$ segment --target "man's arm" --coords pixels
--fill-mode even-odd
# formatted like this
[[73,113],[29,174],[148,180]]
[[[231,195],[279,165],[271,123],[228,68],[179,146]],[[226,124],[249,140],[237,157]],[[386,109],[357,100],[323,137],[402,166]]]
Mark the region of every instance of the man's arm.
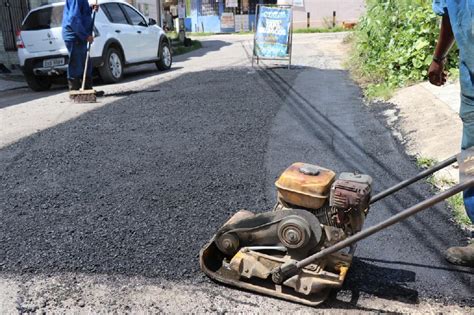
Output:
[[454,37],[451,26],[450,21],[448,14],[445,14],[442,18],[441,27],[439,36],[437,44],[435,49],[434,56],[433,60],[429,68],[428,75],[430,83],[434,85],[439,86],[443,85],[446,81],[446,74],[444,71],[444,66],[446,61],[446,57],[454,42]]

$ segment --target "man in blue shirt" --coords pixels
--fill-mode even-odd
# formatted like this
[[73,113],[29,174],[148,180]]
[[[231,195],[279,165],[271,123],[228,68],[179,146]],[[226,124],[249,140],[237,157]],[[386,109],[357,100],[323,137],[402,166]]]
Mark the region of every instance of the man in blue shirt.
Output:
[[[435,13],[442,16],[441,28],[438,41],[435,50],[433,60],[430,66],[428,76],[431,83],[438,86],[443,85],[446,81],[446,74],[444,70],[447,55],[455,40],[459,48],[460,58],[460,73],[461,99],[460,116],[463,122],[462,149],[466,149],[474,145],[474,15],[474,0],[433,0],[433,9]],[[466,265],[474,267],[474,242],[469,245],[464,247],[453,247],[448,249],[446,253],[446,259],[450,262],[454,264]],[[467,189],[463,194],[465,208],[471,221],[474,222],[474,189]]]
[[[87,53],[87,43],[92,43],[93,39],[92,32],[93,32],[92,17],[91,18],[92,10],[98,10],[98,5],[90,6],[88,0],[66,0],[64,9],[62,27],[62,35],[69,54],[68,73],[67,72],[69,90],[79,90],[81,86],[81,82],[83,75]],[[88,65],[85,85],[85,89],[92,89],[92,66],[89,61]]]

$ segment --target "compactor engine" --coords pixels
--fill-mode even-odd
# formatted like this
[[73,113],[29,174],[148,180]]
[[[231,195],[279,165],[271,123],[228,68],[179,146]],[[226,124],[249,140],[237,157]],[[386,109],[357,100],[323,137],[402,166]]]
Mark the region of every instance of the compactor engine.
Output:
[[[278,191],[277,203],[272,211],[257,214],[244,210],[239,211],[226,222],[200,252],[200,268],[212,279],[233,286],[308,305],[318,305],[325,300],[332,289],[341,288],[351,263],[357,242],[372,235],[469,188],[474,187],[474,146],[443,161],[372,196],[372,180],[370,176],[356,173],[341,173],[336,177],[334,172],[319,166],[296,162],[283,172],[275,184]],[[459,166],[460,183],[418,203],[397,213],[381,222],[362,230],[370,205],[438,171],[451,165],[457,161]]]
[[338,176],[331,170],[315,165],[303,163],[295,163],[283,172],[275,184],[278,191],[278,199],[273,211],[257,214],[244,210],[237,212],[216,234],[209,244],[205,246],[201,252],[201,267],[210,277],[222,282],[311,305],[319,304],[325,299],[331,288],[341,287],[352,259],[352,251],[337,252],[307,266],[288,279],[279,279],[274,271],[289,262],[303,259],[348,237],[361,230],[369,208],[372,181],[371,176],[353,173],[342,173]]

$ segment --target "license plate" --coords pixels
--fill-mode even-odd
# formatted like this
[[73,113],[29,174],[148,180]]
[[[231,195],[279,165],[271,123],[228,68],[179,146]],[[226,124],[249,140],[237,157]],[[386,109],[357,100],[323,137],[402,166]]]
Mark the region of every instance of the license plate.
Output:
[[65,58],[56,58],[52,59],[47,59],[43,61],[43,67],[51,67],[63,65],[65,64]]

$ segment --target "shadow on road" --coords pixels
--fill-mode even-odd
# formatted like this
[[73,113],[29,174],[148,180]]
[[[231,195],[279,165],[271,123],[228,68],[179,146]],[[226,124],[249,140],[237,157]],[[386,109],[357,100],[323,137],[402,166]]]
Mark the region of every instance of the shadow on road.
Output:
[[18,89],[8,90],[1,92],[0,103],[0,109],[5,108],[19,104],[55,95],[61,93],[65,92],[65,87],[61,86],[55,85],[49,91],[39,92],[35,92],[28,88],[27,87]]
[[231,44],[232,43],[221,40],[201,40],[202,48],[192,51],[191,52],[174,57],[174,61],[178,62],[182,62],[188,60],[192,58],[198,58],[204,56],[210,52],[218,51],[222,48],[231,45]]
[[[14,89],[1,92],[2,96],[0,99],[0,109],[19,104],[40,99],[65,92],[67,89],[67,82],[65,78],[63,78],[48,91],[40,92],[35,92],[28,88]],[[155,76],[159,77],[162,72],[159,72],[154,64],[142,64],[144,65],[133,66],[126,68],[123,80],[121,83],[126,83],[145,78]],[[174,57],[174,62],[182,62],[192,58],[197,58],[205,55],[210,52],[219,50],[223,47],[230,45],[230,43],[219,40],[209,40],[203,42],[203,48],[181,55]],[[99,87],[104,85],[97,75],[94,80],[95,85]],[[182,69],[182,66],[173,66],[168,72]]]
[[360,296],[361,292],[380,298],[387,300],[393,300],[411,304],[415,304],[419,302],[418,291],[410,288],[410,284],[416,281],[416,273],[412,271],[395,267],[395,268],[382,267],[378,265],[365,262],[356,257],[351,267],[351,273],[344,284],[343,290],[349,290],[352,294],[351,304],[357,302],[356,297]]

